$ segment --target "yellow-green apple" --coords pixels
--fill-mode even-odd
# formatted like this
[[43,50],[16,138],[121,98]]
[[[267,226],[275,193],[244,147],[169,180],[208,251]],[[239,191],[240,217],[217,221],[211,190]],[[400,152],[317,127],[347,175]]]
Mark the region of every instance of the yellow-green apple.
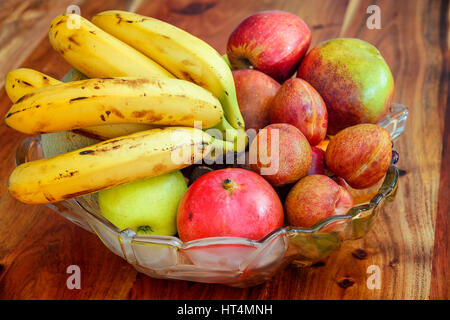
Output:
[[353,200],[351,194],[343,187],[330,178],[324,175],[309,175],[296,183],[289,192],[285,201],[285,210],[287,220],[290,226],[297,227],[308,228],[320,221],[331,216],[338,215],[345,215],[353,205]]
[[311,42],[311,33],[308,27],[304,21],[296,15],[287,12],[276,10],[271,11],[263,11],[252,15],[243,20],[234,30],[230,36],[227,45],[227,55],[233,69],[246,69],[253,68],[262,71],[281,83],[294,74],[302,57],[304,56]]
[[272,101],[280,86],[280,84],[266,74],[256,70],[244,69],[246,70],[236,70],[232,72],[236,88],[236,90],[239,107],[245,122],[246,129],[254,129],[257,131],[269,124],[269,108]]
[[274,97],[270,106],[270,123],[288,123],[298,128],[305,136],[313,147],[318,144],[325,138],[327,132],[328,116],[327,110],[324,101],[316,90],[304,80],[297,78],[292,78],[285,81]]
[[177,231],[176,226],[176,215],[178,204],[187,189],[186,181],[180,171],[175,171],[170,173],[137,181],[112,188],[99,191],[98,198],[101,214],[121,230],[127,228],[134,229],[138,234],[153,235],[175,235]]
[[342,130],[331,139],[326,150],[325,159],[326,165],[328,169],[346,181],[352,188],[359,189],[363,189],[371,186],[377,183],[386,173],[390,165],[392,154],[392,146],[389,132],[384,128],[375,124],[359,124]]
[[345,38],[339,38],[323,42],[311,49],[301,62],[296,77],[306,80],[317,90],[325,102],[328,110],[328,133],[332,135],[347,127],[362,123],[377,123],[387,112],[392,100],[394,89],[394,81],[389,67],[376,47],[365,41],[359,39]]
[[252,169],[260,174],[276,187],[296,182],[307,174],[312,162],[312,151],[308,141],[299,129],[289,124],[282,123],[280,124],[270,124],[260,131],[250,145],[249,154],[249,162]]

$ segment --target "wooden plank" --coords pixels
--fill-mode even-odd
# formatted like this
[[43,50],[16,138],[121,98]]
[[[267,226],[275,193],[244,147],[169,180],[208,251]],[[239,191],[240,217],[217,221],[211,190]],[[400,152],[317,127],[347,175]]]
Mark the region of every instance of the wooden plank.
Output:
[[[342,296],[333,294],[331,297],[366,299],[427,299],[430,290],[432,254],[434,239],[434,225],[438,192],[442,139],[443,119],[440,106],[440,76],[444,60],[444,53],[439,49],[441,45],[440,28],[440,13],[443,9],[443,2],[431,1],[411,1],[405,2],[380,1],[376,3],[381,8],[382,30],[370,30],[366,27],[365,12],[371,1],[360,1],[354,11],[347,28],[341,35],[348,37],[357,37],[368,41],[377,46],[392,69],[396,84],[394,100],[409,106],[410,114],[406,129],[403,135],[395,145],[400,155],[399,166],[409,172],[401,179],[396,201],[379,218],[372,231],[362,240],[347,244],[353,249],[339,251],[331,263],[336,264],[335,280],[347,277],[363,277],[352,286],[342,290]],[[383,287],[379,290],[368,290],[364,288],[366,279],[365,270],[370,265],[378,265],[381,269]],[[349,253],[359,246],[369,252],[368,258],[360,263],[354,265]]]
[[450,192],[450,108],[447,104],[447,109],[445,115],[446,121],[444,134],[443,138],[444,140],[440,181],[438,209],[436,220],[436,229],[433,256],[433,265],[431,279],[430,299],[449,300],[450,276],[450,272],[449,268],[450,264],[449,255],[450,230],[449,226],[450,214],[450,203],[448,199]]
[[440,95],[439,104],[442,108],[446,108],[443,112],[445,121],[443,133],[443,145],[440,175],[439,193],[438,206],[435,227],[435,235],[433,257],[433,263],[430,295],[430,299],[449,300],[450,276],[450,264],[449,255],[450,231],[449,227],[450,213],[450,202],[448,198],[450,194],[450,114],[449,97],[450,93],[449,86],[450,58],[449,44],[450,38],[448,23],[450,19],[449,1],[446,1],[441,11],[440,24],[441,51],[445,54],[445,63],[442,68],[441,74]]
[[440,180],[438,208],[435,226],[435,236],[433,256],[433,263],[430,295],[430,299],[449,299],[450,277],[450,263],[449,256],[450,230],[449,226],[450,214],[450,203],[449,199],[450,191],[450,113],[449,98],[450,92],[449,88],[450,56],[449,46],[450,40],[449,24],[450,16],[449,1],[445,1],[441,11],[440,22],[440,34],[441,42],[440,49],[445,55],[445,63],[441,71],[440,96],[439,105],[446,110],[442,112],[445,120],[445,124],[443,132],[443,145],[440,175]]

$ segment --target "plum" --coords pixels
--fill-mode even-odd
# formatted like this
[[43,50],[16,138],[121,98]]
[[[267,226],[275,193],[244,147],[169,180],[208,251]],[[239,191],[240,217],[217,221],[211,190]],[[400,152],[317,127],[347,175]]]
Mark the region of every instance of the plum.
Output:
[[327,110],[324,102],[320,95],[310,84],[303,80],[298,78],[291,78],[284,83],[278,91],[272,101],[270,108],[270,123],[288,123],[293,125],[299,129],[305,136],[313,147],[318,144],[325,138],[327,132],[328,116]]
[[341,131],[331,139],[326,150],[325,158],[325,162],[328,169],[345,180],[352,188],[359,189],[367,188],[375,184],[384,176],[388,169],[390,164],[392,153],[392,146],[389,132],[384,128],[378,125],[372,124],[359,124],[345,129]]
[[312,163],[308,172],[307,175],[320,174],[324,175],[326,171],[325,168],[325,151],[319,148],[315,147],[311,147],[312,151]]
[[252,170],[256,171],[266,178],[273,186],[280,186],[296,182],[307,174],[312,162],[312,151],[308,141],[301,131],[292,125],[288,124],[271,124],[260,131],[251,144],[249,152],[249,160]]
[[345,215],[353,205],[353,199],[349,192],[342,186],[337,183],[332,179],[324,175],[310,175],[297,182],[287,195],[285,202],[285,210],[287,220],[290,226],[297,227],[308,228],[320,221],[328,217],[336,215]]
[[247,69],[248,70],[236,70],[232,72],[235,83],[237,96],[239,107],[245,122],[246,129],[254,129],[257,131],[269,124],[269,108],[272,101],[280,86],[280,84],[267,75],[259,71]]

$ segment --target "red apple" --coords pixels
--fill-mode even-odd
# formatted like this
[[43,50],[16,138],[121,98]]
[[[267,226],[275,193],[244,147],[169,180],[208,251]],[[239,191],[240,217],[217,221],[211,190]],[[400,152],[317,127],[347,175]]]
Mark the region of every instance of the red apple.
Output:
[[315,147],[311,147],[312,153],[312,163],[309,170],[307,174],[308,175],[318,174],[325,175],[325,151],[319,148]]
[[202,176],[191,185],[180,202],[177,215],[177,225],[179,237],[184,242],[202,238],[227,236],[232,237],[242,237],[255,240],[262,238],[276,228],[283,226],[284,220],[282,204],[275,191],[265,179],[251,171],[238,168],[229,168],[213,171]]
[[236,88],[237,97],[240,110],[244,119],[246,129],[254,129],[257,131],[269,124],[269,108],[272,101],[280,86],[280,84],[267,75],[259,71],[246,69],[248,70],[236,70],[232,72]]
[[328,115],[325,103],[319,94],[310,84],[303,80],[298,78],[292,78],[285,81],[275,96],[270,107],[270,123],[288,123],[298,128],[305,136],[313,147],[318,144],[326,138],[328,119]]
[[328,217],[336,215],[345,215],[353,205],[353,200],[351,194],[343,187],[330,178],[324,175],[311,175],[302,179],[294,185],[287,196],[285,203],[286,217],[290,226],[308,228]]
[[227,46],[227,55],[231,64],[234,69],[246,69],[253,68],[262,71],[276,80],[282,82],[294,74],[301,59],[305,54],[311,42],[311,33],[308,27],[302,19],[295,15],[287,12],[275,10],[273,11],[265,11],[254,14],[243,20],[234,30],[229,38]]
[[306,175],[311,165],[312,159],[312,153],[310,145],[305,137],[299,129],[292,125],[283,123],[272,124],[259,131],[249,148],[249,162],[253,171],[257,172],[270,182],[275,187],[294,183]]

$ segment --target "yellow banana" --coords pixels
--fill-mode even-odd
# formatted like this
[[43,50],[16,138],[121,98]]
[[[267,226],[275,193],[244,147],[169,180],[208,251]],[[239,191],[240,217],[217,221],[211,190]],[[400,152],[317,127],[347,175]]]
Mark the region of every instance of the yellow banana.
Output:
[[[92,137],[87,137],[84,135],[78,134],[71,131],[59,131],[59,132],[43,134],[40,137],[40,141],[42,152],[44,158],[49,158],[57,155],[62,154],[101,142],[97,139],[93,139]],[[65,82],[74,81],[84,79],[86,79],[86,77],[76,69],[71,69],[63,76],[62,80]],[[32,71],[24,74],[25,78],[35,70],[27,69]]]
[[138,78],[118,78],[90,79],[49,86],[35,90],[19,99],[11,108],[5,117],[7,125],[17,130],[27,134],[43,133],[70,130],[104,124],[127,123],[143,123],[159,125],[169,125],[194,126],[200,120],[203,128],[209,128],[220,122],[223,116],[219,101],[208,91],[190,82],[178,79]]
[[[7,74],[5,84],[6,91],[8,95],[13,103],[26,94],[30,93],[36,89],[50,85],[61,84],[62,82],[49,76],[32,69],[24,68],[20,68],[12,71]],[[77,133],[90,138],[101,140],[105,140],[116,137],[131,134],[136,132],[148,130],[154,128],[154,126],[146,124],[127,123],[125,124],[114,124],[88,127],[74,130]],[[87,79],[86,76],[75,69],[71,69],[62,79],[63,82],[67,82]]]
[[172,25],[156,19],[128,12],[114,10],[103,12],[93,17],[92,22],[105,31],[133,47],[155,61],[177,77],[194,82],[213,93],[219,100],[223,108],[225,117],[221,123],[215,127],[224,132],[228,128],[230,140],[235,140],[240,136],[245,136],[245,131],[244,121],[238,105],[233,77],[230,69],[225,61],[218,52],[202,40]]
[[49,30],[49,40],[54,49],[61,54],[64,59],[75,68],[90,78],[105,77],[135,76],[140,77],[156,76],[172,78],[175,77],[169,72],[152,60],[136,50],[92,24],[90,21],[78,15],[72,14],[65,14],[57,16],[51,23]]
[[20,68],[11,71],[7,73],[5,80],[5,89],[8,96],[13,103],[26,94],[34,90],[45,86],[52,85],[60,83],[60,81],[33,69],[25,68]]
[[5,89],[8,96],[13,103],[26,94],[30,93],[36,89],[65,82],[81,80],[87,79],[87,77],[75,69],[71,69],[68,73],[66,73],[61,81],[33,69],[27,68],[18,68],[7,73],[5,80]]
[[183,168],[205,157],[212,149],[213,138],[203,131],[195,128],[181,127],[166,127],[140,132],[127,136],[106,141],[51,158],[38,160],[22,164],[15,168],[9,179],[8,188],[11,195],[22,202],[32,204],[51,203],[87,194],[118,185],[166,173]]
[[[61,84],[62,82],[49,76],[32,69],[24,68],[16,69],[8,73],[5,82],[5,87],[8,95],[13,102],[17,101],[20,97],[33,91],[38,88],[50,85]],[[97,140],[105,140],[131,134],[136,132],[143,131],[155,128],[153,125],[136,123],[125,123],[123,124],[116,124],[93,126],[72,130],[76,133]],[[72,69],[62,78],[63,82],[67,82],[81,80],[87,78],[76,69]],[[226,142],[224,150],[227,152],[231,151],[231,145]],[[67,132],[67,136],[71,137],[74,135]],[[86,139],[79,138],[83,141]],[[215,141],[220,141],[216,139]]]

